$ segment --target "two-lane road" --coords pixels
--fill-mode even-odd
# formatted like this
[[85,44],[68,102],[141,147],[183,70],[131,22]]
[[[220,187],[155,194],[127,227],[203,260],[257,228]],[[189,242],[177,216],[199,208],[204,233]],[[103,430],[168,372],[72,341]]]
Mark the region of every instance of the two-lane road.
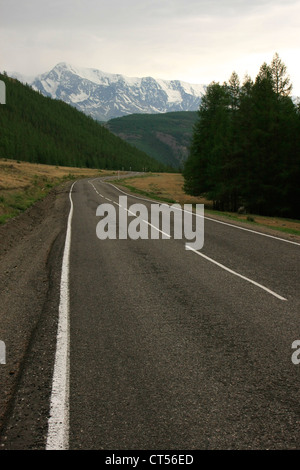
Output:
[[[70,268],[70,426],[69,447],[74,449],[179,449],[260,448],[294,448],[299,444],[300,407],[298,397],[300,370],[291,361],[291,345],[300,333],[299,274],[300,246],[207,220],[205,224],[205,244],[201,251],[209,260],[184,249],[184,240],[99,240],[96,236],[96,226],[100,219],[95,216],[98,204],[118,202],[121,191],[96,179],[91,183],[83,180],[75,184],[73,195],[74,208]],[[150,204],[135,197],[128,197],[128,205],[136,203]]]
[[[117,214],[116,222],[118,231],[119,198],[124,192],[100,179],[76,181],[70,196],[73,210],[69,219],[68,242],[69,256],[64,262],[68,274],[62,283],[60,314],[65,321],[57,341],[59,353],[55,360],[61,363],[54,374],[56,396],[52,394],[52,412],[45,438],[48,448],[124,450],[161,449],[293,449],[299,447],[300,423],[299,387],[300,367],[292,363],[292,343],[300,337],[300,298],[299,289],[300,245],[272,236],[267,236],[205,218],[204,247],[198,252],[185,249],[185,240],[167,239],[133,239],[100,240],[95,233],[100,218],[95,215],[99,204],[112,204]],[[128,195],[128,206],[141,202],[150,210],[151,201]],[[30,442],[26,446],[34,447],[36,443]],[[129,223],[133,218],[127,213]]]

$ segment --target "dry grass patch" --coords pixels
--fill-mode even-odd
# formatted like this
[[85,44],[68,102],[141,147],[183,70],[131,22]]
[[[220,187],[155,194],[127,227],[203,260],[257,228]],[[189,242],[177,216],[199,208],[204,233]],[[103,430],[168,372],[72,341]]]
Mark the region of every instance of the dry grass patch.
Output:
[[114,173],[110,171],[81,168],[62,167],[24,162],[7,159],[0,159],[0,223],[4,223],[8,219],[15,216],[32,205],[33,203],[42,198],[48,193],[51,188],[65,181],[85,177],[93,177],[110,175]]
[[209,205],[210,202],[203,198],[190,196],[184,193],[183,188],[184,181],[182,174],[166,173],[156,173],[152,174],[129,178],[119,183],[127,187],[132,187],[142,192],[148,193],[150,197],[153,197],[172,200],[177,203],[184,204],[192,203],[205,204]]
[[21,189],[25,188],[32,183],[33,179],[37,179],[43,177],[50,181],[54,182],[70,176],[75,178],[82,177],[90,177],[109,174],[113,173],[109,171],[81,168],[62,167],[24,162],[19,162],[14,160],[0,159],[0,190],[17,189]]
[[249,223],[252,223],[253,226],[258,225],[275,229],[282,231],[282,232],[293,233],[296,235],[300,235],[300,221],[298,220],[287,219],[274,217],[255,215],[243,215],[235,213],[231,213],[227,212],[223,213],[215,211],[208,211],[210,215],[216,215],[219,217],[225,217],[237,221]]

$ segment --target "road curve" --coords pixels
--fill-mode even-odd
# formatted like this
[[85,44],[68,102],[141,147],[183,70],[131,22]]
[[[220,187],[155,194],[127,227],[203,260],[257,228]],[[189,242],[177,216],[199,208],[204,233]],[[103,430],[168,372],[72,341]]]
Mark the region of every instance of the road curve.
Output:
[[[300,367],[292,363],[292,343],[300,337],[300,310],[299,277],[300,246],[274,237],[269,237],[206,219],[204,246],[198,253],[185,249],[185,241],[173,239],[145,240],[100,240],[95,233],[99,218],[95,214],[100,203],[113,204],[117,214],[123,210],[117,205],[123,192],[100,179],[77,181],[72,190],[73,211],[72,215],[68,283],[69,302],[68,339],[65,344],[68,349],[69,362],[62,375],[68,388],[66,399],[66,447],[70,449],[140,450],[145,449],[296,449],[299,443],[300,411],[298,396]],[[10,431],[6,437],[6,448],[17,448],[17,433]],[[150,202],[128,194],[128,206],[140,202],[150,209]],[[31,440],[22,436],[23,448],[37,448],[34,435]],[[52,378],[55,358],[52,354],[47,373]],[[49,428],[42,428],[44,447],[49,439]],[[16,419],[10,430],[19,428]],[[50,389],[47,397],[50,415]]]

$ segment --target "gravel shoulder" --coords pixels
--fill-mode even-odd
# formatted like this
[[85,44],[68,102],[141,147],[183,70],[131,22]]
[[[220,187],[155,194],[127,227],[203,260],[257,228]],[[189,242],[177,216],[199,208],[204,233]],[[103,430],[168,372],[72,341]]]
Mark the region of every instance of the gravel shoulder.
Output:
[[[58,313],[60,276],[69,204],[68,192],[72,182],[68,182],[51,190],[47,197],[16,218],[9,221],[0,228],[0,290],[1,294],[0,311],[0,340],[6,343],[6,364],[0,366],[0,449],[40,449],[44,448],[47,429],[47,421],[55,348]],[[28,403],[34,403],[34,410],[28,413]]]

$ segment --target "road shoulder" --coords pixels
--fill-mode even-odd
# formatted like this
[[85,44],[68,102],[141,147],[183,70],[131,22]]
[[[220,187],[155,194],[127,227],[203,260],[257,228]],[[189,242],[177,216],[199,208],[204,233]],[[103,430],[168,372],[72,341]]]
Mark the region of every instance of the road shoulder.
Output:
[[69,205],[68,195],[71,182],[67,182],[51,191],[46,198],[40,201],[18,217],[0,227],[0,289],[1,293],[0,316],[0,338],[6,344],[6,364],[0,366],[0,449],[44,448],[52,376],[58,315],[59,289],[61,265]]

